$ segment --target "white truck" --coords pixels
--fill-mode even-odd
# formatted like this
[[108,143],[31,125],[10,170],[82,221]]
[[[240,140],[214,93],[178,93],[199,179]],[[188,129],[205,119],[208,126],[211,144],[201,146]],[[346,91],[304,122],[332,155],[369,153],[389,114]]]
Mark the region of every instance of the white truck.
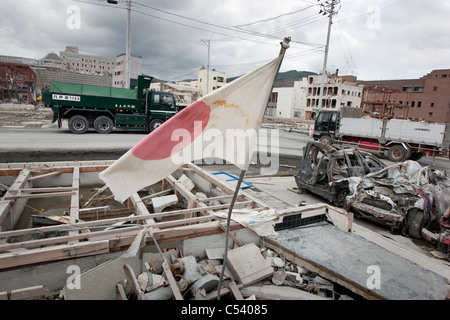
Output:
[[397,119],[385,120],[373,118],[362,118],[362,109],[358,108],[344,107],[339,111],[330,111],[326,110],[319,112],[314,125],[314,131],[313,136],[315,140],[331,144],[338,143],[352,145],[362,149],[376,151],[382,154],[387,151],[388,158],[392,161],[399,162],[407,160],[419,160],[426,152],[430,155],[443,155],[448,153],[448,149],[450,145],[450,125]]

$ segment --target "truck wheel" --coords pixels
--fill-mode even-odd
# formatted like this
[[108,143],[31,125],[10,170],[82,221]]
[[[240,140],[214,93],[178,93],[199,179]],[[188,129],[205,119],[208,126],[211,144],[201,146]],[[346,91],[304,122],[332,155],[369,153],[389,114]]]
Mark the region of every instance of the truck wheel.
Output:
[[156,129],[164,123],[164,121],[160,119],[155,119],[151,121],[149,127],[150,132],[154,131]]
[[82,134],[86,133],[89,128],[89,122],[87,118],[81,115],[77,115],[73,116],[69,119],[68,126],[71,132],[77,134]]
[[114,124],[112,120],[109,117],[105,116],[100,116],[96,118],[94,122],[94,127],[97,132],[101,134],[108,134],[113,130]]
[[330,136],[328,135],[324,135],[319,138],[319,142],[330,145],[332,144],[332,140]]
[[405,148],[401,145],[395,145],[391,147],[388,152],[388,156],[389,160],[396,162],[401,162],[405,160],[406,156],[406,152]]

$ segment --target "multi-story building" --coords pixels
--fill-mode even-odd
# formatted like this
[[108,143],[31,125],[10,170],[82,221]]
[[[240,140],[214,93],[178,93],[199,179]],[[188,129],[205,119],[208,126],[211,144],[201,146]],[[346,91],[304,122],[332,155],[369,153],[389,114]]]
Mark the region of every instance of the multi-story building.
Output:
[[440,70],[433,70],[428,74],[418,79],[395,80],[375,81],[358,81],[358,83],[363,84],[365,87],[362,103],[366,113],[382,117],[390,117],[411,119],[416,121],[420,120],[441,123],[450,123],[450,69],[444,69]]
[[157,82],[151,84],[150,89],[158,91],[167,91],[171,92],[174,96],[176,100],[176,104],[179,109],[182,109],[188,106],[200,98],[201,96],[200,88],[194,87],[184,82],[178,82],[174,84],[172,83],[167,83]]
[[[115,66],[113,74],[113,87],[124,88],[126,83],[125,79],[126,75],[125,75],[126,53],[121,53],[123,54],[118,55],[116,59]],[[142,56],[131,55],[130,60],[130,74],[129,72],[130,79],[137,79],[142,73]]]
[[[223,86],[227,83],[227,78],[225,73],[219,72],[214,69],[209,70],[205,68],[201,68],[198,73],[198,80],[192,81],[190,85],[200,88],[202,96],[203,96]],[[208,73],[209,75],[209,81],[208,78]]]
[[114,70],[116,62],[116,58],[110,58],[84,54],[80,53],[78,47],[74,46],[66,46],[65,51],[60,51],[60,57],[64,65],[65,69],[73,71],[80,73],[93,74],[112,74]]

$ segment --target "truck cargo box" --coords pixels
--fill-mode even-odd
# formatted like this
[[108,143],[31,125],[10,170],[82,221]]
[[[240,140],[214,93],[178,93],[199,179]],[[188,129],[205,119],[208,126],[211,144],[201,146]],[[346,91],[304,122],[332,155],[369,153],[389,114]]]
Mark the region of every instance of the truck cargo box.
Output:
[[385,135],[386,139],[421,144],[440,146],[443,144],[446,127],[444,124],[440,124],[421,122],[417,122],[406,120],[392,119],[386,122],[386,131]]
[[376,119],[372,118],[343,118],[340,120],[339,133],[340,136],[355,136],[367,138],[374,138],[378,139],[382,138],[383,120]]

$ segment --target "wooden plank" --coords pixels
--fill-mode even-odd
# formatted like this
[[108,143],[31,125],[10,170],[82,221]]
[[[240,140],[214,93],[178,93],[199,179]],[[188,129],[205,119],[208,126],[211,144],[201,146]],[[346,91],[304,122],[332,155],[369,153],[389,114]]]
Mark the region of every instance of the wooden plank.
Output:
[[23,194],[9,195],[5,195],[4,199],[6,200],[25,199],[31,199],[48,198],[61,197],[70,196],[72,197],[78,191],[68,191],[66,192],[47,193],[35,194]]
[[[77,165],[73,167],[73,171],[72,186],[76,191],[72,194],[71,198],[70,211],[70,222],[73,226],[79,222],[79,187],[80,183],[79,179],[79,165],[77,162]],[[69,231],[69,236],[73,236],[78,234],[80,232],[78,231]],[[70,242],[71,245],[79,240],[75,240],[75,242]]]
[[241,293],[236,285],[237,284],[233,281],[231,281],[229,285],[231,292],[237,301],[238,300],[244,300],[244,299]]
[[[30,176],[31,176],[31,171],[27,169],[22,169],[24,170],[21,170],[16,179],[9,189],[5,194],[3,198],[3,200],[7,200],[7,198],[18,193],[20,189],[26,185]],[[4,222],[8,215],[12,206],[12,202],[6,202],[6,203],[2,201],[3,202],[1,206],[0,207],[0,225]]]
[[23,193],[37,193],[56,192],[75,191],[79,190],[77,189],[79,188],[71,187],[51,187],[49,188],[22,188],[21,191]]
[[146,219],[142,221],[143,224],[148,226],[152,225],[156,225],[154,220],[151,216],[146,206],[141,199],[137,192],[134,192],[130,198],[129,198],[131,202],[136,209],[136,215],[150,218],[151,219]]
[[44,262],[68,259],[85,256],[107,253],[109,252],[109,241],[102,241],[94,242],[90,241],[88,242],[81,242],[75,245],[64,245],[41,248],[40,249],[23,251],[23,252],[8,253],[0,255],[0,270]]
[[[229,235],[238,246],[242,246],[244,245],[235,235],[230,232],[229,231]],[[221,229],[225,232],[227,232],[226,228],[220,221],[218,224]]]
[[26,288],[11,290],[9,294],[9,300],[19,300],[34,299],[39,298],[45,296],[46,291],[42,285],[31,287]]
[[174,278],[167,262],[165,258],[162,264],[162,265],[165,275],[168,281],[173,293],[176,300],[183,300],[183,298],[178,287]]
[[53,177],[61,174],[63,172],[59,171],[54,171],[56,172],[52,172],[36,176],[30,177],[29,180],[30,182],[46,178],[51,177]]

